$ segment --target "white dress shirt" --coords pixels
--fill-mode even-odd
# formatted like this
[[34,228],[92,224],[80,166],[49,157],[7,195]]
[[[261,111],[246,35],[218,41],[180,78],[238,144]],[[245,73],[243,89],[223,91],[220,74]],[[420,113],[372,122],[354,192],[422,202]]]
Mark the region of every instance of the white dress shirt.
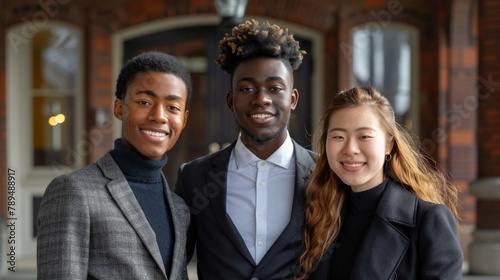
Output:
[[291,139],[288,134],[285,142],[270,156],[265,160],[261,160],[250,151],[242,142],[239,137],[231,155],[228,168],[227,189],[226,210],[235,225],[257,265],[289,223],[292,209],[295,181],[294,147]]

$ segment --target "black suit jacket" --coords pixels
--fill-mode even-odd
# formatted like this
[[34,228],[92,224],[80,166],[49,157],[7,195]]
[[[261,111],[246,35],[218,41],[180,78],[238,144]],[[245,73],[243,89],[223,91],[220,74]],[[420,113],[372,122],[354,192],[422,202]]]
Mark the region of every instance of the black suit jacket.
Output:
[[315,165],[315,154],[294,142],[296,165],[293,208],[290,222],[257,266],[252,258],[242,238],[226,212],[226,186],[229,158],[235,144],[219,152],[199,158],[180,167],[176,187],[176,191],[186,202],[190,208],[192,220],[188,238],[188,250],[190,259],[196,245],[198,276],[200,280],[226,279],[231,280],[257,280],[290,279],[293,267],[298,264],[302,239],[302,229],[304,218],[303,208],[305,185]]
[[[457,231],[457,226],[451,212],[446,206],[423,201],[408,191],[398,182],[390,180],[385,189],[378,205],[372,222],[353,261],[350,279],[357,280],[402,279],[409,280],[438,279],[457,280],[462,279],[462,269],[463,255]],[[334,241],[321,260],[316,270],[309,279],[329,279],[336,273],[329,270],[329,263],[334,250],[338,245]]]

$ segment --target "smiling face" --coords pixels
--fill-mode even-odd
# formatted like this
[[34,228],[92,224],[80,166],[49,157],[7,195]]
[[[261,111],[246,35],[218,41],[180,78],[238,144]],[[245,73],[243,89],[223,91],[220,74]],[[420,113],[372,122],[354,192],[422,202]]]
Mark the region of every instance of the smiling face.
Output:
[[267,58],[256,58],[241,62],[233,73],[232,84],[232,91],[227,94],[227,105],[232,112],[241,131],[241,139],[244,144],[258,156],[258,147],[264,146],[269,150],[274,151],[283,143],[287,135],[287,127],[292,110],[296,107],[298,101],[299,95],[297,90],[293,88],[293,83],[291,70],[279,59]]
[[391,151],[393,143],[388,141],[387,134],[380,123],[378,117],[370,107],[366,106],[357,106],[355,107],[341,109],[330,116],[328,130],[325,147],[328,161],[330,167],[345,184],[350,186],[354,192],[364,191],[372,188],[380,184],[384,179],[383,168],[385,161],[385,155]]
[[166,152],[171,149],[178,139],[187,121],[188,113],[186,106],[187,90],[183,80],[174,75],[161,72],[138,72],[128,86],[124,99],[116,99],[114,106],[114,113],[116,117],[122,121],[122,133],[121,138],[125,145],[133,148],[146,157],[157,160],[161,159]]

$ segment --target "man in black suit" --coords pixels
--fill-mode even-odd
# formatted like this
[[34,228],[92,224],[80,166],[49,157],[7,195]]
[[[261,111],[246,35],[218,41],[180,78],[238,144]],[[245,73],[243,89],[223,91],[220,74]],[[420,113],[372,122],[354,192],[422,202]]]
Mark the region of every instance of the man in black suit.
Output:
[[227,103],[240,129],[239,137],[228,147],[216,153],[199,158],[180,167],[176,191],[190,207],[192,220],[188,238],[188,254],[191,259],[196,245],[198,278],[202,280],[227,279],[258,279],[267,280],[291,278],[301,252],[302,228],[304,218],[303,205],[304,193],[307,180],[315,165],[316,155],[292,141],[287,128],[291,113],[298,104],[299,93],[293,86],[293,72],[301,63],[305,51],[299,49],[299,44],[288,31],[277,26],[251,20],[236,26],[231,34],[220,40],[220,55],[216,62],[231,75],[231,89],[227,94]]

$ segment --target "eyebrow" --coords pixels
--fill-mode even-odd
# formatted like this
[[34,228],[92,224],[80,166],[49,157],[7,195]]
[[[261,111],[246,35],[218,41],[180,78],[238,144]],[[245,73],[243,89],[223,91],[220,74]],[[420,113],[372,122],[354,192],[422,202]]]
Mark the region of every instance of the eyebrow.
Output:
[[[140,90],[135,93],[135,95],[138,95],[143,94],[156,98],[159,96],[156,93],[150,90]],[[181,96],[177,95],[167,95],[165,99],[170,100],[177,100],[182,101],[184,100]]]
[[[355,128],[355,132],[359,131],[370,130],[368,131],[373,131],[375,132],[376,130],[370,127],[360,127],[356,129]],[[347,129],[342,128],[338,127],[335,127],[331,129],[328,132],[338,131],[347,132]]]
[[[278,76],[270,76],[272,77],[268,77],[264,80],[267,82],[272,81],[284,81],[284,79]],[[251,77],[244,77],[240,79],[237,82],[245,81],[254,82],[256,81],[256,79]]]

